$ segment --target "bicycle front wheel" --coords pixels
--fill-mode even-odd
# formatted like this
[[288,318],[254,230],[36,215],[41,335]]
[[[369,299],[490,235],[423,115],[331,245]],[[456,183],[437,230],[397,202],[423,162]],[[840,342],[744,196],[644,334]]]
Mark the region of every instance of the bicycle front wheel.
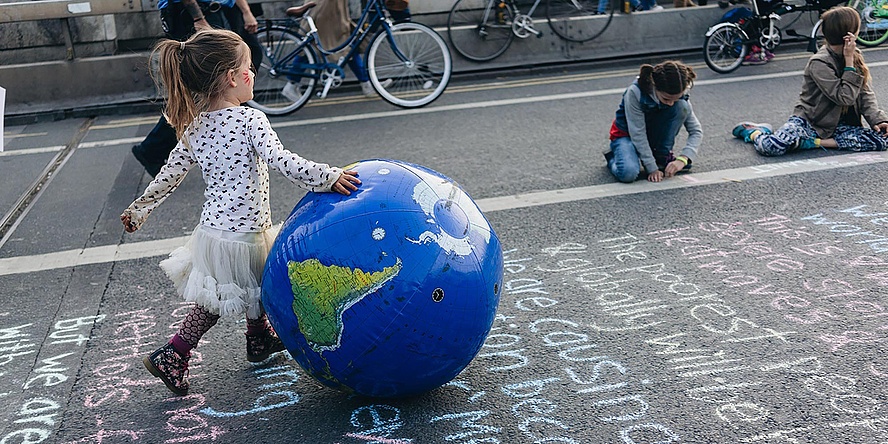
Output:
[[256,34],[264,54],[254,80],[254,98],[246,104],[270,115],[284,115],[294,112],[307,103],[313,94],[318,77],[317,69],[312,67],[317,65],[317,58],[313,50],[307,46],[300,49],[294,54],[302,40],[300,36],[286,28],[280,27],[260,28]]
[[451,9],[448,19],[448,37],[452,46],[459,54],[467,59],[478,62],[489,61],[503,54],[514,40],[515,36],[512,31],[512,11],[505,3],[497,0],[457,0]]
[[729,73],[737,69],[741,64],[748,51],[748,46],[745,42],[748,40],[745,34],[740,28],[735,25],[724,23],[707,33],[704,43],[704,59],[707,65],[714,71],[722,74]]
[[861,17],[861,28],[857,40],[861,45],[869,47],[877,46],[888,40],[888,18],[885,17],[881,9],[884,5],[884,1],[876,0],[850,0],[848,6],[857,10]]
[[374,88],[384,100],[399,107],[410,108],[420,107],[431,103],[443,93],[449,82],[452,71],[452,59],[444,39],[428,26],[412,22],[404,22],[381,30],[373,38],[367,52],[367,68],[371,83]]
[[609,0],[609,10],[602,15],[598,10],[599,0],[547,0],[547,18],[549,25],[553,32],[563,39],[573,42],[584,42],[592,40],[604,32],[612,21],[615,10],[616,0]]

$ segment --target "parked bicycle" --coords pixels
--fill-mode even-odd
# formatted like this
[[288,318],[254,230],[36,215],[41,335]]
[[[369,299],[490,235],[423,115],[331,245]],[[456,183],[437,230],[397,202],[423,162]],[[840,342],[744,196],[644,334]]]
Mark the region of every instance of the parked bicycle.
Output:
[[[299,109],[315,96],[315,88],[322,87],[315,97],[324,99],[330,90],[341,85],[345,76],[344,67],[359,53],[363,41],[369,41],[365,55],[367,73],[374,90],[386,101],[399,107],[410,108],[422,107],[436,100],[446,89],[452,74],[452,61],[448,47],[442,37],[429,27],[416,22],[408,22],[393,24],[384,5],[384,0],[369,0],[357,22],[357,26],[344,43],[332,49],[323,48],[314,22],[309,12],[316,4],[311,2],[287,10],[288,18],[266,20],[257,35],[264,52],[262,62],[255,79],[254,98],[248,104],[270,115],[285,115]],[[327,57],[349,47],[347,54],[334,62],[328,61]]]
[[849,0],[847,6],[857,9],[861,16],[862,22],[860,33],[858,35],[858,42],[864,46],[870,47],[877,46],[888,40],[888,0]]
[[[526,14],[519,10],[517,0],[457,0],[452,7],[448,19],[448,37],[453,48],[462,56],[472,61],[481,62],[492,60],[504,53],[516,37],[523,39],[533,36],[542,37],[542,32],[535,28],[532,17],[543,0],[535,0]],[[603,15],[598,15],[598,0],[546,0],[546,16],[550,29],[562,39],[573,42],[586,42],[595,38],[605,31],[611,22],[616,8],[616,1],[609,1],[610,9]]]
[[[705,35],[704,46],[704,61],[714,71],[720,73],[730,73],[740,66],[753,45],[772,51],[784,41],[784,34],[809,41],[809,50],[816,47],[819,31],[819,15],[834,6],[844,3],[844,0],[806,0],[803,5],[788,4],[781,1],[769,2],[762,0],[754,0],[752,14],[748,17],[741,18],[735,22],[722,22],[710,27]],[[791,28],[801,17],[816,12],[818,21],[813,23],[811,36],[802,36]],[[783,18],[793,14],[797,14],[786,26],[784,31],[778,25]]]

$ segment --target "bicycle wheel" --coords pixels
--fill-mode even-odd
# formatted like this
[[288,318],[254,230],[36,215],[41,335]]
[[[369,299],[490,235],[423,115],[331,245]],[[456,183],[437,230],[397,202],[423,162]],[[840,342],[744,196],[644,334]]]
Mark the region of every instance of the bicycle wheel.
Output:
[[547,0],[546,14],[549,25],[553,32],[563,39],[573,42],[584,42],[592,40],[604,32],[612,21],[615,10],[616,0],[609,0],[610,8],[604,15],[597,15],[599,0]]
[[462,56],[469,60],[480,62],[489,61],[503,54],[514,40],[515,36],[512,31],[513,12],[505,3],[495,0],[456,0],[449,14],[447,27],[448,37],[453,48]]
[[262,61],[255,76],[254,97],[247,104],[269,115],[286,115],[299,109],[311,99],[318,76],[317,69],[298,68],[302,64],[315,65],[318,59],[313,50],[307,46],[303,48],[293,57],[289,57],[296,49],[301,41],[301,37],[287,28],[279,27],[260,28],[257,33],[257,37],[264,52]]
[[850,0],[847,5],[857,10],[861,17],[861,28],[857,40],[862,46],[871,47],[877,46],[888,40],[888,19],[882,15],[882,9],[885,5],[885,0]]
[[707,32],[704,43],[704,59],[707,65],[714,71],[722,74],[729,73],[737,69],[741,64],[748,51],[748,45],[745,43],[748,39],[743,30],[732,24],[724,23]]
[[373,38],[367,52],[367,67],[371,84],[384,100],[399,107],[414,108],[429,104],[442,94],[450,80],[452,71],[452,59],[444,39],[428,26],[413,22],[405,22],[391,26],[389,35],[386,27],[379,31]]
[[822,27],[823,19],[819,19],[815,24],[808,42],[807,50],[812,53],[816,53],[818,51],[819,45],[823,40]]

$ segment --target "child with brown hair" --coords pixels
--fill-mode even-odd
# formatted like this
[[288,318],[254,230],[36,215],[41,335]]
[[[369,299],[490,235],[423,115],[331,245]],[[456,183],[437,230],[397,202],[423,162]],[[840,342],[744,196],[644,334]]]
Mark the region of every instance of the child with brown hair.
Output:
[[[610,151],[605,153],[608,169],[621,182],[630,183],[643,177],[652,182],[659,182],[691,167],[696,158],[698,147],[702,140],[702,128],[690,104],[688,93],[697,75],[691,67],[678,61],[666,61],[653,66],[648,64],[641,66],[639,76],[625,91],[610,130]],[[677,157],[672,153],[676,137],[683,125],[688,133],[687,142]],[[642,167],[647,175],[640,176]]]
[[[763,156],[778,156],[794,150],[818,148],[832,148],[855,151],[884,151],[888,146],[888,114],[879,108],[872,88],[870,75],[862,54],[856,47],[856,38],[861,25],[859,13],[853,8],[841,6],[830,9],[822,15],[822,31],[826,43],[809,60],[805,69],[802,90],[792,115],[784,125],[775,132],[770,125],[745,122],[738,124],[732,131],[734,136],[754,145],[756,151]],[[864,127],[860,118],[865,119],[871,128]]]
[[246,348],[248,361],[257,362],[284,348],[268,321],[260,300],[260,284],[266,258],[276,233],[271,225],[268,167],[279,171],[296,184],[311,191],[350,194],[360,182],[355,173],[304,159],[285,149],[263,112],[239,105],[252,99],[254,74],[248,47],[236,33],[224,30],[204,30],[185,41],[163,40],[154,48],[159,57],[161,82],[168,95],[165,116],[179,137],[179,143],[171,153],[169,159],[143,193],[120,216],[127,233],[136,231],[152,211],[174,191],[193,167],[200,167],[206,186],[206,198],[199,223],[186,245],[174,251],[160,264],[185,300],[195,304],[170,341],[142,360],[148,370],[176,394],[186,394],[189,388],[187,373],[191,349],[196,347],[201,337],[223,316],[247,315]]

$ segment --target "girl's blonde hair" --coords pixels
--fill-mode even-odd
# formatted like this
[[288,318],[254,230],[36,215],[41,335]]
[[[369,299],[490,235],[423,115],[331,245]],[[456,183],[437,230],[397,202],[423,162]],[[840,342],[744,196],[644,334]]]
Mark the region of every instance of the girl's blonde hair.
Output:
[[221,95],[226,88],[228,70],[237,70],[245,58],[249,56],[247,48],[240,36],[233,32],[226,30],[213,29],[199,31],[184,42],[167,39],[161,40],[154,48],[152,56],[156,56],[159,63],[159,74],[161,83],[167,94],[167,100],[164,113],[170,125],[175,129],[177,136],[181,137],[187,127],[199,113],[207,110],[213,100]]
[[662,62],[656,65],[645,64],[641,66],[638,81],[641,90],[646,93],[653,94],[655,89],[668,94],[678,94],[686,91],[693,86],[696,75],[693,68],[681,62],[672,60]]
[[[827,11],[821,16],[822,20],[822,30],[824,38],[829,45],[844,45],[844,38],[849,32],[856,35],[860,28],[861,22],[859,13],[853,8],[845,6],[837,6]],[[856,50],[854,56],[854,67],[860,75],[864,77],[864,82],[870,81],[870,74],[861,52]]]

